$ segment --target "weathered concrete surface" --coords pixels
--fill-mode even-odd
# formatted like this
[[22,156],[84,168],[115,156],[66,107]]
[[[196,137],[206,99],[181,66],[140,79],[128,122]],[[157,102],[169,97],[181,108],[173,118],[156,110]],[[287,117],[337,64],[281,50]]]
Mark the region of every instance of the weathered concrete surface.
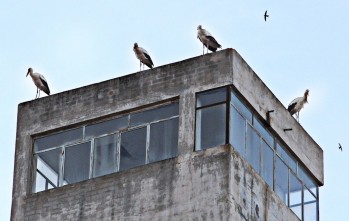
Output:
[[[54,220],[70,220],[65,218],[73,214],[83,217],[90,217],[108,220],[107,213],[115,217],[126,212],[116,208],[112,209],[107,205],[116,205],[117,200],[125,201],[127,197],[134,200],[129,205],[136,203],[140,211],[131,214],[142,214],[142,208],[153,202],[144,198],[144,194],[160,202],[152,193],[157,189],[146,187],[167,178],[161,177],[169,175],[162,172],[150,180],[145,175],[137,174],[137,177],[144,177],[144,181],[139,179],[133,180],[134,171],[150,170],[156,165],[150,165],[123,173],[112,175],[115,189],[111,190],[101,180],[111,180],[108,176],[37,194],[31,194],[32,170],[32,137],[76,127],[100,119],[122,115],[126,111],[135,110],[168,99],[179,98],[179,156],[176,160],[176,166],[165,164],[160,168],[165,172],[169,167],[195,174],[170,179],[190,179],[194,184],[189,184],[177,181],[173,195],[174,199],[180,195],[193,196],[191,185],[203,185],[201,182],[193,182],[196,178],[194,166],[188,163],[180,164],[183,159],[193,159],[195,119],[195,93],[208,89],[233,84],[263,118],[267,109],[275,109],[271,126],[293,151],[305,165],[309,166],[309,170],[319,182],[323,184],[323,154],[321,149],[286,111],[282,105],[237,53],[232,49],[226,49],[219,52],[193,58],[141,72],[71,90],[35,100],[19,104],[18,113],[12,207],[11,220],[40,220],[40,216]],[[185,205],[186,210],[150,210],[147,206],[148,211],[156,211],[157,217],[175,217],[177,211],[186,212],[191,211],[202,215],[201,207]],[[138,193],[133,187],[141,187],[148,191],[143,193],[137,199],[130,196]],[[203,198],[194,196],[198,203],[212,205]],[[208,190],[215,186],[206,180],[202,188]],[[209,220],[212,213],[208,212],[205,219],[198,215],[193,220]],[[214,216],[218,217],[221,210],[227,211],[222,203],[219,210],[212,212]],[[284,127],[293,127],[293,134],[283,132]],[[120,185],[125,183],[127,192],[121,191]],[[105,211],[92,216],[98,210]],[[220,197],[223,192],[214,192]],[[103,190],[108,193],[99,195]],[[172,204],[164,203],[167,208]],[[178,173],[170,172],[174,176]],[[178,185],[185,185],[177,189]],[[112,194],[118,195],[115,199]],[[168,195],[162,199],[167,200]],[[214,179],[208,175],[208,179]],[[109,197],[114,201],[108,201]]]

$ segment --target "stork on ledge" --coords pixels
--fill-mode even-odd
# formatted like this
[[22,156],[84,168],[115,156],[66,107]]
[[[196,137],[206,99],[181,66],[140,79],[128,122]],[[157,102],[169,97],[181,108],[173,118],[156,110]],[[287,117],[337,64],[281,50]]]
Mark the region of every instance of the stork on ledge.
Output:
[[141,72],[141,67],[143,62],[143,71],[144,69],[144,64],[150,68],[153,68],[154,65],[152,60],[148,52],[144,49],[140,47],[139,47],[137,43],[134,43],[134,45],[133,50],[136,56],[140,61],[140,70]]
[[305,92],[303,97],[298,97],[296,98],[290,103],[288,107],[288,111],[289,111],[291,115],[296,114],[297,121],[299,122],[299,113],[300,111],[303,107],[305,103],[308,103],[308,101],[307,99],[309,95],[309,91],[308,88]]
[[34,73],[32,68],[29,68],[27,73],[26,76],[27,77],[29,73],[33,81],[37,88],[36,96],[35,99],[39,98],[40,96],[40,90],[44,91],[47,95],[50,95],[50,90],[46,80],[43,75],[42,75],[39,73]]
[[201,25],[200,24],[197,28],[198,32],[197,33],[197,37],[203,44],[203,55],[204,53],[204,46],[206,46],[207,50],[207,54],[208,52],[208,50],[215,52],[218,48],[222,48],[222,47],[216,40],[207,30],[203,29]]

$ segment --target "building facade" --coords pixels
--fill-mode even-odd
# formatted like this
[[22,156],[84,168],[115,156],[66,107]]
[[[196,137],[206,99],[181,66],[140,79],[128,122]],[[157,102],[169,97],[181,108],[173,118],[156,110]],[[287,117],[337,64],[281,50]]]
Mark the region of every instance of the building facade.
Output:
[[270,221],[319,220],[319,187],[324,184],[323,151],[291,115],[236,51],[231,48],[221,51],[109,80],[19,104],[18,113],[15,163],[11,220],[191,220],[266,220]]

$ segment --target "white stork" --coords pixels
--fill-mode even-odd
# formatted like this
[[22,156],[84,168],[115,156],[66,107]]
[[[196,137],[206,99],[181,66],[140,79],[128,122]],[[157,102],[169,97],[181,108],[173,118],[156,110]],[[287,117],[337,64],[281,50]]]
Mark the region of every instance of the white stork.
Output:
[[201,25],[200,24],[197,28],[198,32],[197,33],[197,37],[203,44],[203,55],[204,53],[204,46],[206,46],[207,50],[207,54],[208,52],[208,50],[215,52],[217,49],[222,47],[216,40],[207,30],[203,29]]
[[134,43],[134,45],[133,50],[136,56],[140,61],[140,69],[141,71],[141,66],[143,62],[143,70],[144,68],[144,64],[150,68],[153,68],[154,65],[150,56],[148,52],[144,49],[140,47],[139,47],[137,43]]
[[29,68],[26,76],[30,75],[33,81],[37,88],[36,96],[35,98],[36,100],[39,96],[40,98],[40,90],[44,91],[47,95],[50,95],[50,91],[46,80],[43,75],[42,75],[39,73],[33,73],[33,69],[31,68]]
[[308,102],[307,97],[308,99],[309,94],[309,90],[307,89],[305,92],[303,97],[298,97],[293,100],[289,105],[288,107],[288,111],[289,111],[291,115],[296,114],[297,121],[299,122],[299,113],[302,108],[303,108],[304,104]]

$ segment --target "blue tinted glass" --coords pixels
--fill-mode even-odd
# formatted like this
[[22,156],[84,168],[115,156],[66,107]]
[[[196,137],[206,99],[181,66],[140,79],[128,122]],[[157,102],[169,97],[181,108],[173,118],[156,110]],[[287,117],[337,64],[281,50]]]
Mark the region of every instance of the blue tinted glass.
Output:
[[246,123],[245,118],[242,117],[235,108],[231,105],[230,112],[230,118],[231,116],[230,123],[230,142],[235,149],[243,156],[245,156],[245,139]]
[[296,161],[289,151],[287,151],[285,147],[282,146],[278,143],[277,142],[276,151],[277,153],[284,162],[289,166],[291,170],[295,173],[297,172],[297,163]]
[[234,93],[233,91],[231,94],[231,103],[232,103],[234,107],[236,107],[243,116],[251,123],[252,123],[252,113],[239,99]]
[[226,104],[220,104],[222,105],[213,106],[197,110],[196,115],[196,150],[200,150],[212,147],[215,147],[222,144],[225,144],[226,136]]
[[276,158],[276,162],[275,171],[276,169],[275,176],[275,191],[278,195],[284,202],[287,206],[288,204],[288,168],[284,162],[277,156]]
[[298,167],[298,176],[303,182],[307,187],[308,188],[310,189],[315,196],[317,196],[317,187],[318,187],[310,176],[305,170],[303,167],[299,166]]
[[157,108],[148,110],[133,114],[130,115],[131,127],[132,127],[152,122],[160,120],[169,118],[174,116],[178,116],[179,112],[179,107],[178,102],[176,102],[171,104],[162,106]]
[[76,142],[82,140],[83,132],[82,126],[81,128],[78,128],[59,133],[44,137],[37,139],[35,139],[34,144],[34,150],[35,152],[47,149],[54,147],[56,147],[67,144]]
[[101,176],[106,174],[110,174],[111,173],[116,172],[117,165],[116,146],[116,134],[111,134],[113,135],[106,136],[96,139],[95,138],[94,146],[94,150],[93,171],[93,177]]
[[91,125],[86,126],[85,131],[85,138],[92,137],[97,137],[102,135],[106,135],[120,130],[128,127],[128,117],[123,117],[115,119],[114,119],[99,123]]
[[248,162],[252,165],[255,170],[259,173],[260,157],[260,138],[254,129],[249,125],[247,127],[246,152],[246,157]]
[[317,203],[318,203],[317,200],[313,194],[306,188],[304,188],[304,221],[313,221],[318,220]]
[[262,126],[264,125],[254,117],[254,121],[253,123],[254,127],[259,133],[268,144],[273,147],[274,145],[274,140],[270,133],[265,127],[266,126]]
[[302,219],[302,185],[301,183],[293,173],[291,171],[290,176],[290,190],[289,194],[290,198],[290,204],[289,206],[292,211],[298,216],[298,218]]
[[227,88],[225,87],[205,92],[199,93],[197,95],[197,107],[200,107],[209,105],[226,101],[227,99],[227,91],[226,93]]
[[263,140],[262,142],[262,162],[261,175],[262,177],[271,188],[273,188],[273,170],[274,156],[274,152]]

